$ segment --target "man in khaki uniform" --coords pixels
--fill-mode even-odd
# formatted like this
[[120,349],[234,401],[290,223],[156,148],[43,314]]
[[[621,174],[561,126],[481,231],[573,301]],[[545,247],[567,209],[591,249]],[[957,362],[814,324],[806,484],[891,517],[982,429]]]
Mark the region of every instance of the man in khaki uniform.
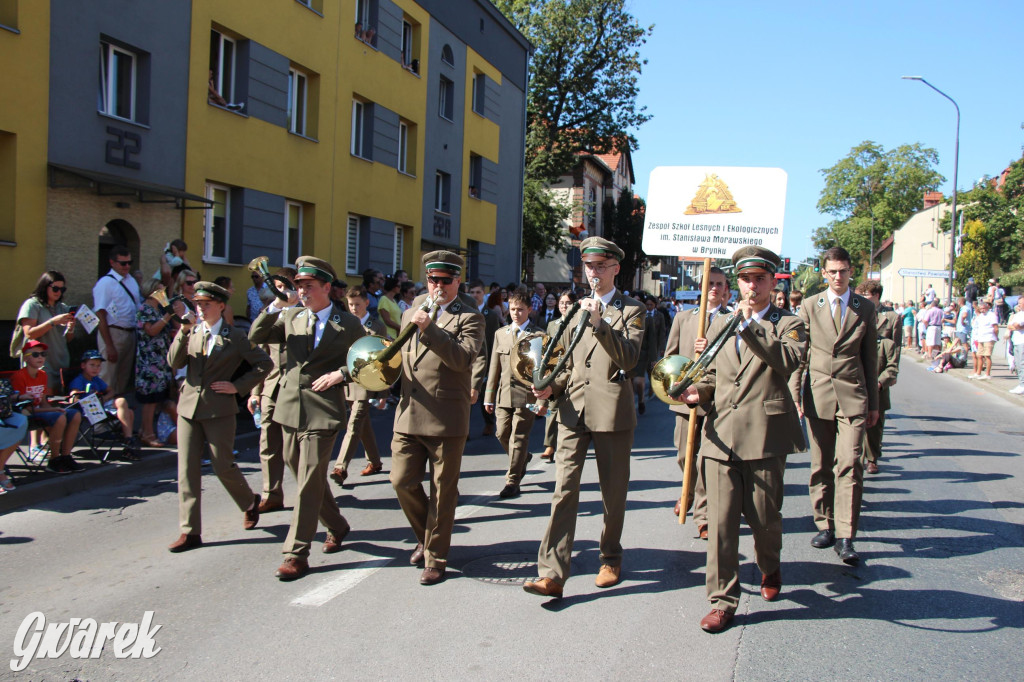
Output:
[[877,423],[866,430],[866,438],[864,451],[866,473],[875,474],[879,473],[878,460],[880,460],[886,410],[891,409],[890,388],[897,383],[902,344],[902,321],[892,308],[881,306],[883,287],[878,281],[869,280],[858,285],[856,292],[871,301],[876,307],[878,343],[878,366],[879,414]]
[[817,549],[832,546],[843,562],[853,565],[860,561],[852,543],[856,534],[863,486],[862,458],[865,429],[874,425],[878,420],[877,333],[875,305],[850,290],[851,258],[844,248],[834,246],[825,253],[823,260],[828,289],[803,303],[799,316],[804,322],[809,337],[807,358],[794,378],[794,394],[801,396],[801,409],[807,420],[812,455],[809,489],[818,533],[811,542]]
[[[235,462],[233,452],[238,409],[235,393],[248,393],[272,367],[271,359],[264,351],[250,343],[244,332],[228,325],[221,317],[230,295],[224,288],[210,282],[197,282],[195,300],[199,324],[184,323],[169,347],[167,360],[172,369],[187,368],[178,403],[178,475],[181,536],[168,548],[172,552],[181,552],[201,546],[201,459],[208,443],[214,471],[244,514],[243,526],[247,531],[255,528],[259,519],[260,495],[254,494]],[[252,368],[232,383],[231,378],[244,361]]]
[[[772,252],[756,245],[740,248],[733,256],[741,296],[734,314],[743,317],[734,338],[728,339],[714,360],[707,376],[683,394],[689,404],[713,402],[704,424],[705,434],[701,449],[708,494],[709,542],[706,565],[706,590],[713,609],[699,624],[707,632],[723,631],[733,618],[741,593],[738,574],[741,512],[752,532],[756,562],[762,573],[761,594],[768,602],[776,598],[781,588],[782,508],[786,455],[804,448],[803,435],[788,379],[798,369],[806,350],[806,335],[800,318],[771,304],[774,276],[782,260]],[[723,315],[715,319],[707,335],[712,337],[726,327],[731,317]]]
[[343,383],[347,380],[346,362],[349,346],[366,333],[358,320],[342,306],[331,302],[329,293],[336,274],[330,264],[318,258],[303,256],[296,261],[295,283],[302,306],[283,310],[273,301],[254,322],[249,337],[254,343],[281,343],[287,349],[272,419],[283,428],[283,449],[287,466],[297,476],[298,490],[292,522],[283,550],[285,558],[275,575],[282,581],[298,579],[309,573],[308,556],[319,518],[328,531],[323,548],[324,553],[338,552],[350,526],[340,512],[327,484],[327,470],[338,432],[346,423]]
[[[265,513],[284,509],[283,484],[285,465],[283,450],[283,433],[280,425],[272,419],[282,366],[285,361],[285,348],[280,344],[265,344],[264,349],[272,359],[274,366],[261,383],[252,389],[247,409],[253,414],[258,408],[260,412],[260,435],[259,450],[261,465],[263,491],[259,511]],[[290,283],[296,274],[294,268],[286,267],[278,270],[275,274],[286,277]],[[287,308],[293,306],[299,301],[296,293],[290,291],[290,297],[286,304]],[[274,281],[269,284],[285,291],[280,282]]]
[[622,550],[620,542],[626,505],[633,434],[636,425],[633,386],[626,373],[636,365],[644,332],[644,308],[638,301],[622,294],[613,284],[624,252],[610,240],[591,236],[582,242],[581,249],[586,276],[594,285],[594,297],[583,298],[580,309],[563,334],[561,342],[566,349],[581,317],[587,320],[581,341],[574,350],[564,372],[542,391],[534,393],[537,398],[548,399],[552,394],[561,395],[556,481],[550,521],[538,553],[538,578],[525,584],[523,589],[534,594],[560,598],[569,575],[579,500],[582,470],[589,445],[594,444],[604,511],[604,527],[600,541],[601,567],[595,583],[599,588],[611,587],[620,581]]
[[[463,450],[469,431],[472,370],[484,340],[484,319],[471,299],[458,293],[464,258],[452,252],[441,250],[423,255],[429,294],[418,297],[403,315],[402,326],[413,324],[418,328],[411,340],[402,349],[402,391],[394,422],[391,482],[418,543],[409,563],[425,562],[419,583],[432,586],[444,580],[458,496],[458,486]],[[435,318],[421,307],[427,297],[435,298],[440,307]],[[430,496],[423,489],[423,477],[430,470]]]
[[497,426],[497,438],[509,456],[509,467],[506,476],[506,485],[499,494],[502,499],[517,497],[520,493],[520,486],[529,458],[528,450],[530,434],[537,414],[525,406],[537,402],[543,415],[546,411],[546,401],[536,401],[529,387],[518,382],[513,375],[511,367],[519,361],[518,350],[519,341],[534,333],[542,332],[541,328],[533,324],[529,318],[531,307],[529,293],[524,288],[514,291],[509,297],[509,311],[512,321],[509,325],[498,330],[492,338],[492,354],[484,396],[484,407],[489,412],[495,414]]
[[[484,341],[478,357],[474,363],[472,379],[473,393],[472,400],[474,405],[486,382],[490,362],[493,355],[493,343],[495,334],[501,326],[501,321],[496,313],[485,306],[485,290],[483,281],[478,279],[470,283],[468,293],[473,300],[478,310],[484,318]],[[485,406],[481,400],[481,411],[484,421],[483,436],[494,435],[496,427],[496,416],[487,410]]]
[[[546,418],[544,441],[545,449],[539,458],[543,461],[551,464],[554,460],[554,455],[557,444],[558,420],[558,410],[553,406],[549,404]],[[561,316],[549,322],[546,329],[546,334],[553,339],[557,336],[557,331],[564,317],[573,303],[578,299],[573,292],[564,292],[559,296],[558,307]]]
[[[699,349],[701,353],[707,346],[707,332],[719,313],[723,312],[731,296],[726,276],[719,267],[711,267],[710,274],[707,307],[708,321],[705,327],[705,337],[699,337],[700,325],[699,308],[677,313],[673,321],[666,346],[665,356],[676,354],[693,359]],[[701,539],[708,539],[707,518],[707,500],[701,464],[698,459],[690,497],[694,505],[693,519]],[[689,423],[690,407],[683,405],[671,405],[670,410],[676,414],[674,440],[678,452],[677,459],[680,469],[684,470]],[[693,452],[700,452],[700,430],[707,412],[707,405],[700,405],[697,409],[697,428]],[[681,500],[677,500],[673,509],[674,516],[679,517]]]
[[[390,391],[371,392],[354,382],[345,385],[345,393],[350,413],[348,422],[337,460],[330,476],[338,485],[343,485],[348,476],[347,469],[361,441],[366,454],[367,464],[360,475],[367,476],[380,473],[383,467],[370,417],[371,400],[386,401]],[[389,338],[388,327],[378,318],[372,318],[368,311],[369,298],[365,288],[357,284],[347,292],[347,305],[350,312],[359,319],[367,334]]]

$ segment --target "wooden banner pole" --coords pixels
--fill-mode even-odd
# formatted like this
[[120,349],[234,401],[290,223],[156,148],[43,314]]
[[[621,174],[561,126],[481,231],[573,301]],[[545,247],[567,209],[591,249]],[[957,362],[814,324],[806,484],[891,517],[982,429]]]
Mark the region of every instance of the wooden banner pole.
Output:
[[[689,416],[681,495],[680,500],[679,524],[685,524],[686,515],[692,502],[691,493],[694,487],[693,480],[694,474],[695,454],[694,449],[697,432],[697,407],[691,407]],[[705,337],[707,329],[707,303],[709,288],[711,258],[704,258],[701,285],[701,295],[699,307],[699,337]],[[681,349],[684,353],[688,349]],[[693,359],[697,359],[696,353]]]

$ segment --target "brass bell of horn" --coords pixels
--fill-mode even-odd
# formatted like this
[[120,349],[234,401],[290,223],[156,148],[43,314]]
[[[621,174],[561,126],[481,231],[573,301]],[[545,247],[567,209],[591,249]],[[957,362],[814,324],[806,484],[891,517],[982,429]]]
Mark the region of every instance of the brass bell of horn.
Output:
[[534,332],[518,342],[516,349],[517,354],[513,361],[510,369],[514,378],[523,385],[528,386],[533,385],[535,375],[543,377],[553,375],[557,366],[565,351],[558,339],[547,335],[541,332]]
[[[684,403],[673,398],[669,391],[678,386],[687,374],[694,369],[694,361],[682,355],[669,355],[660,359],[653,367],[650,374],[651,388],[656,397],[669,405],[678,406],[684,405]],[[702,370],[696,379],[691,379],[690,383],[697,381],[703,376]]]
[[183,318],[177,315],[174,311],[173,303],[177,302],[181,302],[185,305],[186,309],[190,309],[189,303],[184,296],[178,295],[168,298],[167,294],[165,289],[158,289],[149,296],[156,301],[160,307],[161,312],[172,314],[172,318],[179,324],[184,322]]
[[[284,287],[286,291],[294,294],[296,290],[293,284],[286,277],[271,274],[269,268],[269,258],[265,256],[260,256],[251,260],[248,266],[249,272],[257,272],[263,277],[264,281],[271,282],[280,282]],[[284,292],[272,285],[268,287],[275,297],[282,301],[288,301],[290,297],[289,293]]]
[[401,354],[396,352],[385,357],[385,351],[394,343],[378,335],[369,335],[360,338],[351,345],[347,355],[347,364],[350,375],[354,381],[367,390],[372,392],[388,390],[400,377],[402,359]]

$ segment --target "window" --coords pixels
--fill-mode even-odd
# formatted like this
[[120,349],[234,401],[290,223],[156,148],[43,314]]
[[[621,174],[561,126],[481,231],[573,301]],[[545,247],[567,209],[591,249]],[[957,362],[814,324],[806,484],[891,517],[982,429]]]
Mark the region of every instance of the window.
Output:
[[395,225],[394,245],[392,269],[392,272],[396,272],[403,268],[403,254],[404,236],[405,228],[399,225]]
[[303,204],[287,200],[285,210],[283,265],[290,265],[301,255],[303,216]]
[[356,156],[367,160],[371,159],[369,139],[371,134],[371,130],[369,125],[370,105],[359,100],[353,100],[352,117],[351,142],[351,153]]
[[16,178],[16,158],[17,136],[13,133],[0,130],[0,242],[14,243],[15,237],[15,200]]
[[0,0],[0,26],[16,31],[18,30],[18,0]]
[[348,220],[346,238],[346,274],[353,275],[359,274],[358,259],[360,221],[359,216],[349,215]]
[[402,31],[402,62],[403,66],[411,66],[413,58],[413,28],[410,22],[403,20]]
[[454,120],[454,82],[447,78],[441,75],[440,79],[439,96],[439,115],[444,118],[451,121]]
[[376,34],[375,25],[377,17],[377,0],[356,0],[355,29],[355,37],[372,46],[376,46]]
[[478,73],[474,75],[472,87],[472,101],[471,103],[473,111],[484,116],[485,107],[486,75]]
[[208,183],[206,197],[216,203],[205,211],[205,260],[213,262],[228,262],[228,244],[230,217],[230,188]]
[[135,121],[136,75],[136,59],[135,54],[101,40],[100,49],[100,62],[98,110],[102,113],[129,121]]
[[481,199],[482,170],[482,157],[475,154],[470,154],[469,177],[469,195],[474,198]]
[[401,172],[408,173],[408,154],[409,128],[408,124],[400,121],[399,126],[398,148],[397,169]]
[[435,179],[435,193],[434,210],[443,213],[450,213],[450,202],[451,180],[450,174],[438,171]]
[[299,135],[306,136],[306,119],[308,79],[305,73],[293,68],[289,70],[288,89],[288,125],[290,131]]
[[447,43],[442,47],[441,56],[441,61],[450,66],[454,66],[454,57],[452,48]]
[[236,46],[235,41],[216,30],[211,30],[210,65],[210,75],[211,85],[215,92],[210,92],[208,96],[210,102],[224,107],[235,102]]

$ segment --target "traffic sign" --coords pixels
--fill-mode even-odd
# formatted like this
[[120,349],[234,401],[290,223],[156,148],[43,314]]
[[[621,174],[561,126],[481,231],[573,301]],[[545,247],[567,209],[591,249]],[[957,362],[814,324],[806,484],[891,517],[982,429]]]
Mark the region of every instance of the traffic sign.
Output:
[[578,246],[572,246],[567,253],[567,261],[569,266],[573,268],[578,267],[581,263],[581,252]]
[[898,269],[898,274],[903,277],[932,278],[945,279],[949,279],[949,271],[945,270],[919,269],[904,268]]

